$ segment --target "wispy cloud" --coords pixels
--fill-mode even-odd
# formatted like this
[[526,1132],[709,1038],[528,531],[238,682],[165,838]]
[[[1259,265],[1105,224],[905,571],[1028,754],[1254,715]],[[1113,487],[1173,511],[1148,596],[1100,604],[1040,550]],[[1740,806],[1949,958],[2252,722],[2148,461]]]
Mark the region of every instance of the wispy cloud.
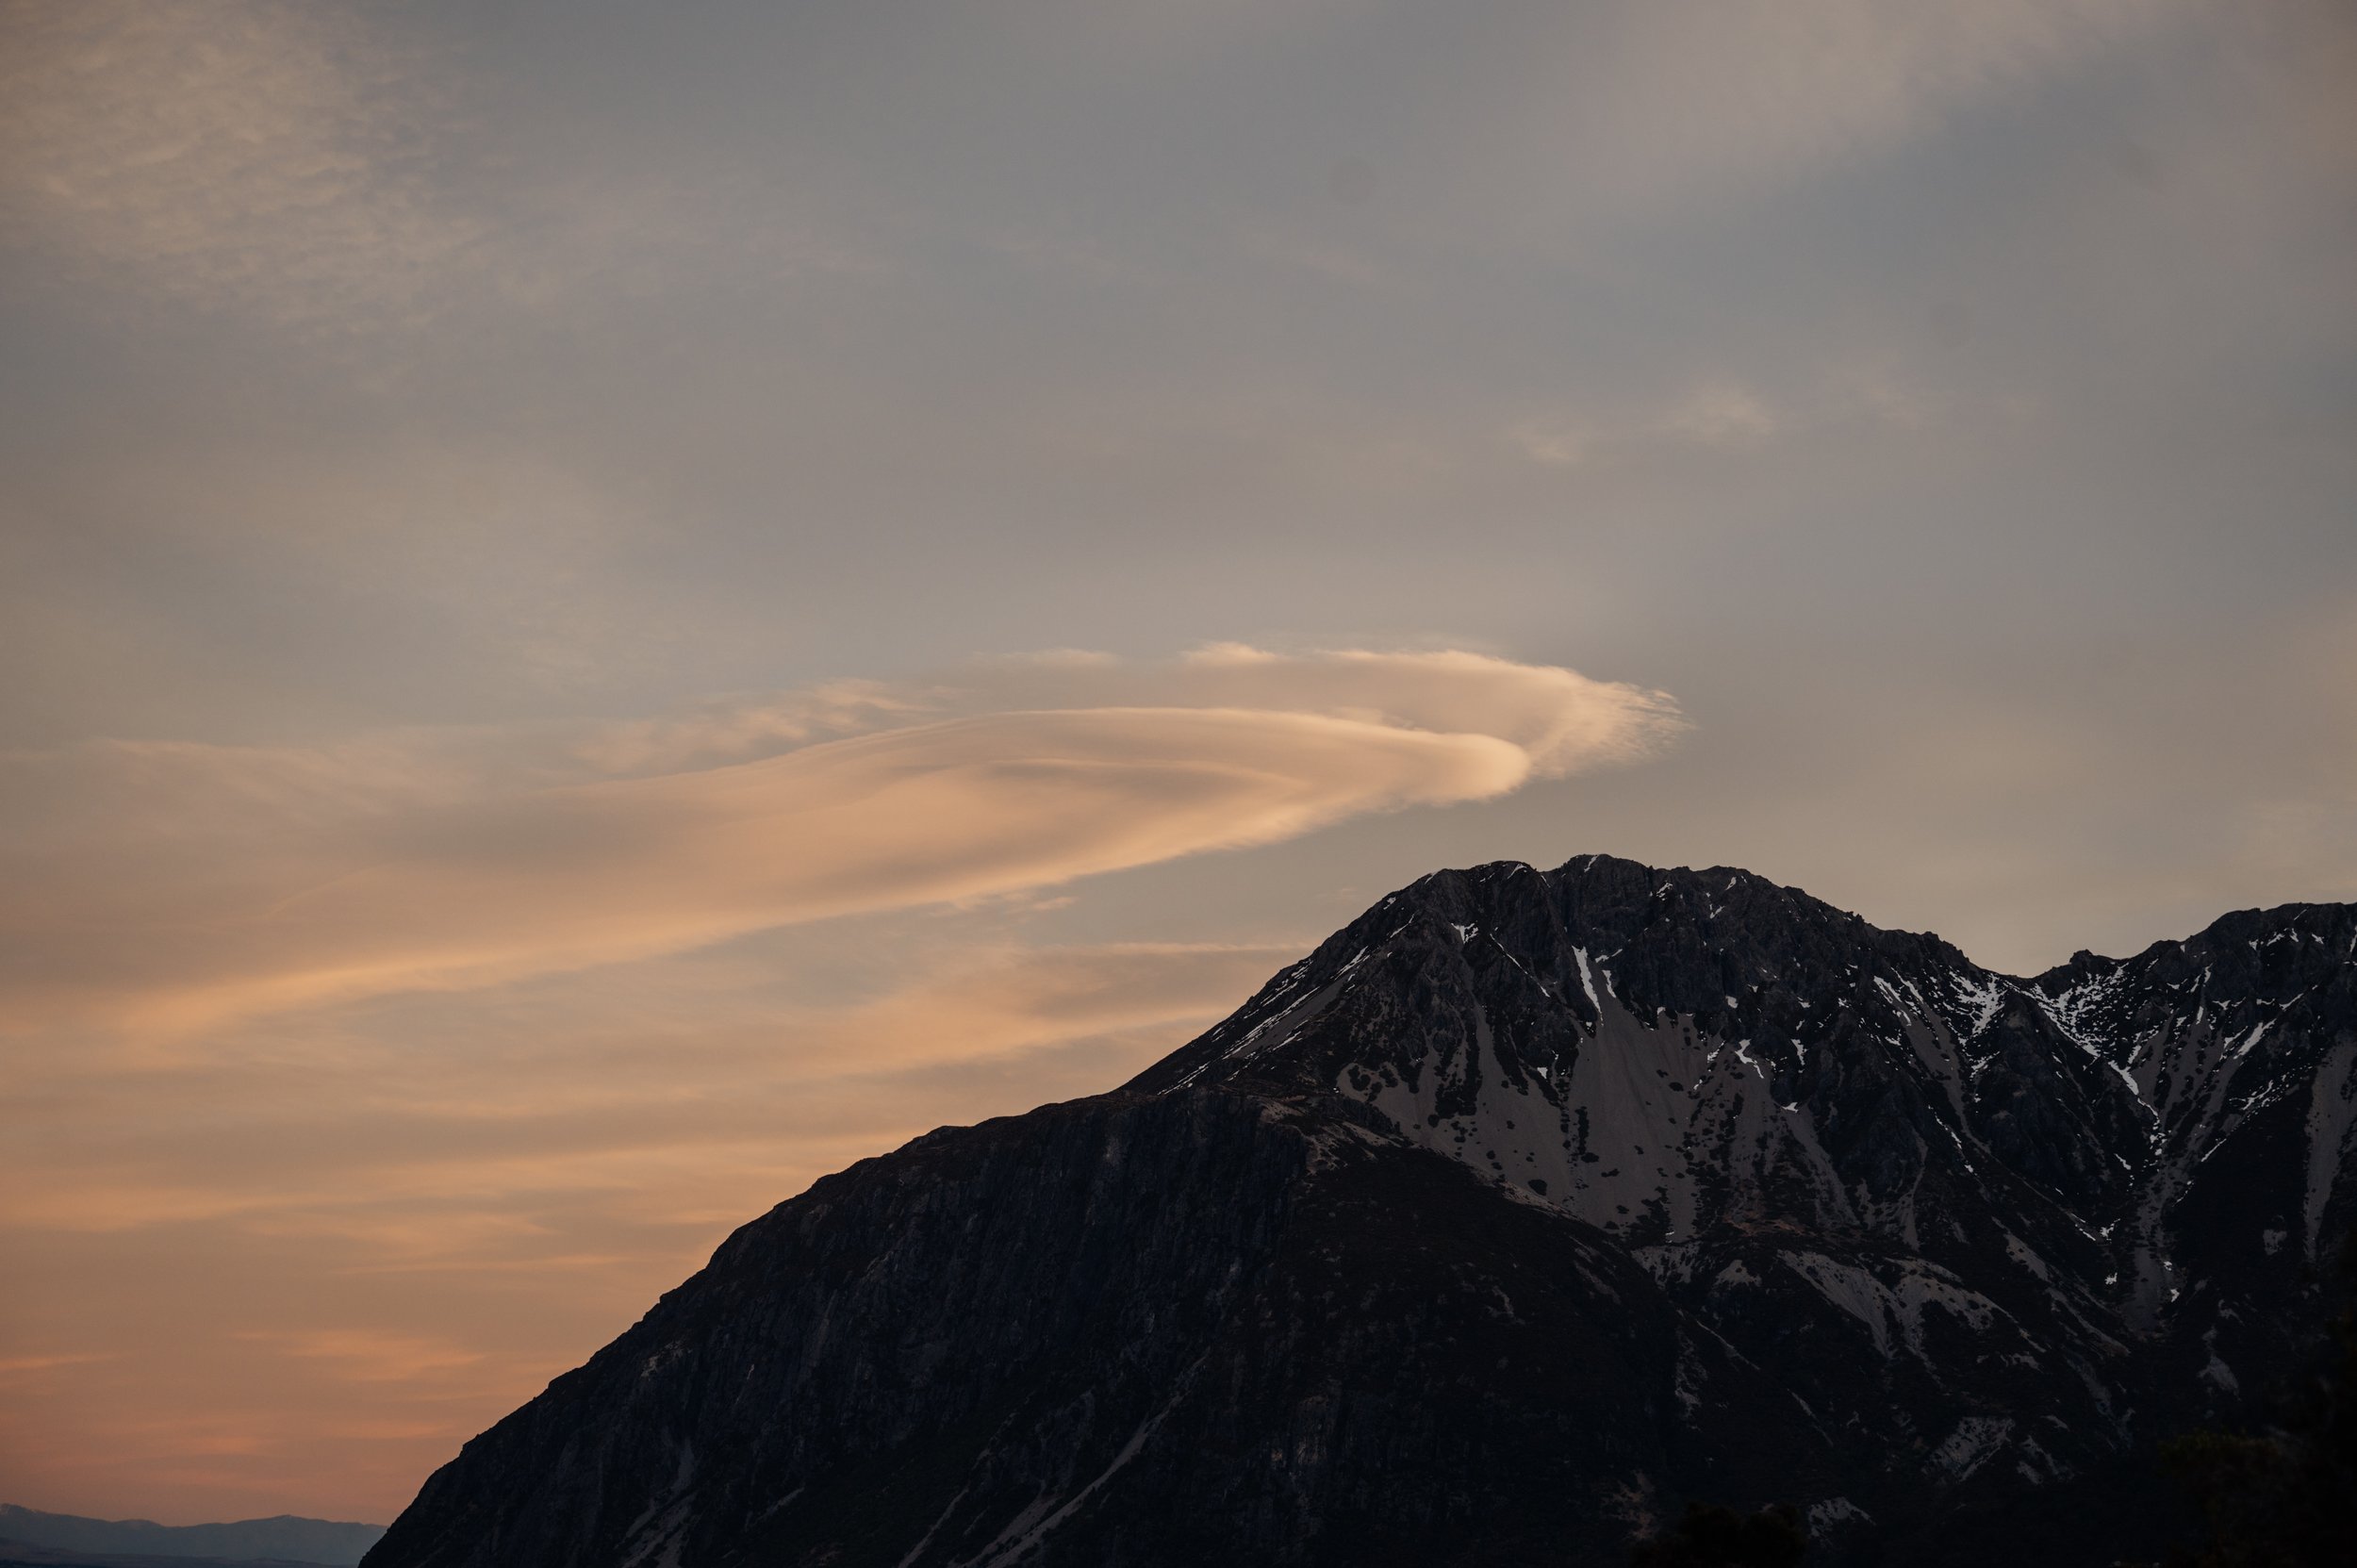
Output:
[[1532,461],[1559,468],[1756,453],[1779,444],[1846,431],[1891,432],[1920,428],[1940,413],[1940,401],[1920,385],[1881,366],[1836,366],[1802,388],[1768,390],[1734,374],[1704,376],[1674,396],[1623,407],[1552,411],[1518,421],[1507,433],[1508,440]]
[[62,1368],[86,1365],[110,1361],[116,1358],[118,1352],[75,1352],[66,1353],[21,1355],[0,1358],[0,1378],[38,1373]]
[[1535,778],[1639,757],[1676,728],[1668,698],[1558,669],[1464,652],[1280,654],[1225,645],[1162,667],[1047,660],[981,669],[961,689],[840,685],[589,731],[373,737],[326,751],[116,743],[0,758],[0,788],[20,825],[0,841],[12,889],[0,903],[14,1025],[72,1015],[167,1031],[239,1015],[412,988],[469,988],[553,970],[672,952],[779,924],[1019,892],[1195,853],[1276,842],[1363,813],[1495,798]]
[[806,1015],[792,1028],[790,1048],[765,1041],[761,1051],[773,1064],[784,1058],[800,1078],[895,1071],[928,1064],[985,1060],[1130,1032],[1209,1025],[1251,993],[1265,977],[1296,954],[1293,947],[1247,944],[1117,943],[1080,947],[1051,947],[971,955],[914,984],[865,1004]]
[[[333,1465],[352,1502],[318,1506],[380,1518],[461,1441],[587,1352],[703,1257],[718,1235],[823,1173],[930,1128],[1105,1087],[1224,1014],[1299,948],[1171,942],[1012,947],[1000,937],[901,958],[892,981],[838,1005],[819,1005],[760,962],[702,955],[537,982],[485,999],[407,999],[407,1005],[456,1010],[422,1032],[394,999],[274,1023],[305,1040],[301,1058],[256,1070],[231,1061],[126,1073],[84,1055],[61,1061],[29,1103],[39,1115],[0,1147],[0,1240],[26,1270],[69,1254],[110,1303],[145,1301],[157,1244],[204,1259],[208,1280],[110,1350],[107,1328],[33,1316],[0,1327],[0,1374],[10,1389],[0,1442],[19,1484],[54,1499],[81,1495],[124,1462],[239,1496],[271,1497],[298,1445],[307,1464]],[[139,1417],[159,1407],[204,1412],[200,1419],[160,1424]],[[60,1449],[34,1438],[70,1428],[89,1441]],[[192,1454],[226,1466],[189,1477]]]
[[292,1331],[249,1331],[237,1337],[267,1345],[285,1355],[331,1363],[339,1378],[360,1382],[410,1382],[444,1379],[480,1365],[484,1354],[430,1337],[414,1334],[347,1329]]
[[1704,450],[1739,451],[1760,447],[1788,426],[1791,419],[1738,380],[1722,378],[1706,382],[1666,407],[1618,420],[1557,415],[1531,419],[1515,425],[1510,437],[1531,460],[1553,467],[1574,467],[1601,459],[1626,457],[1655,452]]
[[676,280],[683,264],[709,279],[716,260],[756,288],[800,272],[873,272],[880,261],[784,209],[774,167],[728,159],[652,177],[622,171],[551,172],[520,190],[484,100],[489,94],[432,35],[359,6],[290,0],[15,0],[0,8],[0,243],[42,257],[56,279],[117,286],[137,295],[240,312],[306,335],[375,338],[419,328],[470,304],[529,313],[578,305],[585,291],[648,293]]
[[1882,152],[1963,108],[2048,79],[2196,8],[2178,0],[1987,0],[1960,8],[1895,6],[1865,0],[1734,0],[1706,7],[1636,5],[1567,10],[1560,24],[1588,47],[1534,48],[1529,68],[1563,74],[1563,91],[1506,101],[1535,143],[1567,155],[1573,186],[1584,196],[1654,205],[1722,192],[1734,182],[1801,174],[1863,153]]
[[9,240],[179,298],[230,299],[307,323],[374,322],[411,313],[482,237],[484,225],[449,206],[431,179],[438,115],[447,111],[425,59],[398,50],[341,8],[256,0],[21,0],[2,12],[0,221]]

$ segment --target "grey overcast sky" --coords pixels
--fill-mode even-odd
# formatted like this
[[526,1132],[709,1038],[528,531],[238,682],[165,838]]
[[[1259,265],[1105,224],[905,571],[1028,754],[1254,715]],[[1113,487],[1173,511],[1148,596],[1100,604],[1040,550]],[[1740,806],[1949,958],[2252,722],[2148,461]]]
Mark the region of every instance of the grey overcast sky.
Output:
[[2186,933],[2230,907],[2357,896],[2357,9],[2335,0],[1686,0],[1651,4],[800,0],[791,5],[0,0],[0,1497],[41,1508],[181,1520],[287,1511],[387,1518],[461,1441],[627,1323],[731,1227],[824,1172],[925,1129],[1113,1085],[1385,890],[1438,865],[1608,850],[1668,864],[1739,864],[2017,971]]

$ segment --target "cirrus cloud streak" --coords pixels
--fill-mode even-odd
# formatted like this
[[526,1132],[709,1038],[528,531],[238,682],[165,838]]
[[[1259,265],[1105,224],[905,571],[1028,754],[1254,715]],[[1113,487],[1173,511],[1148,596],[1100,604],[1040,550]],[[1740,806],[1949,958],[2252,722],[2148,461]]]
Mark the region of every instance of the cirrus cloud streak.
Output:
[[538,974],[692,949],[752,931],[813,919],[1014,894],[1195,853],[1276,842],[1364,813],[1493,799],[1529,781],[1643,755],[1678,725],[1667,697],[1559,669],[1461,652],[1280,653],[1222,645],[1162,666],[1068,656],[997,663],[963,681],[827,705],[828,727],[746,720],[795,708],[789,698],[709,706],[695,718],[584,733],[382,737],[322,751],[115,744],[8,758],[1,784],[31,828],[0,844],[16,892],[1,909],[13,1024],[71,1016],[169,1032],[240,1015],[402,990],[473,988]]

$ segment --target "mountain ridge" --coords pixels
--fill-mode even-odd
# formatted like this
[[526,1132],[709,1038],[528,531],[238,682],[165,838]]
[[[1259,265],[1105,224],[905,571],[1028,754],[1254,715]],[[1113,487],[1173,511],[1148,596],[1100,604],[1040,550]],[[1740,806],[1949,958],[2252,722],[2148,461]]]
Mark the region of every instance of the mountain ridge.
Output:
[[824,1180],[742,1230],[635,1329],[439,1471],[368,1560],[371,1567],[503,1561],[957,1563],[1435,1561],[1511,1549],[1536,1560],[1613,1562],[1681,1496],[1804,1504],[1829,1560],[1967,1560],[2010,1521],[2051,1514],[2052,1561],[2095,1561],[2171,1518],[2148,1464],[2161,1432],[2237,1411],[2300,1362],[2331,1306],[2319,1264],[2341,1250],[2357,1200],[2346,1158],[2357,1112],[2357,906],[2244,911],[2120,961],[2084,953],[2034,978],[1995,975],[1936,935],[1888,931],[1760,877],[1586,856],[1547,873],[1512,862],[1435,873],[1379,901],[1197,1038],[1110,1094],[924,1137]]
[[46,1512],[0,1502],[0,1556],[20,1548],[76,1555],[60,1560],[94,1560],[130,1556],[206,1560],[242,1560],[345,1567],[358,1562],[385,1527],[283,1514],[239,1521],[173,1527],[142,1519],[112,1520]]

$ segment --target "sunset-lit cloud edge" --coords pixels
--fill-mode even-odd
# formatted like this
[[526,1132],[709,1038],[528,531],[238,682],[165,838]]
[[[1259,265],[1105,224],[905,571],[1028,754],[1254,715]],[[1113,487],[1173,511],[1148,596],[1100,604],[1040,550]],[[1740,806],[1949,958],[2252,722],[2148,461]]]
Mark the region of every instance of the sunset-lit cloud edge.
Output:
[[1683,723],[1666,694],[1467,651],[1282,652],[1222,643],[1162,663],[1063,657],[978,665],[951,682],[849,683],[701,706],[684,715],[579,729],[399,734],[301,750],[112,742],[0,757],[0,789],[25,826],[0,841],[12,892],[0,901],[0,926],[12,936],[11,1026],[63,1022],[167,1037],[230,1019],[404,990],[459,990],[685,950],[778,925],[1013,895],[1204,852],[1274,843],[1370,813],[1496,799],[1532,781],[1647,756]]

